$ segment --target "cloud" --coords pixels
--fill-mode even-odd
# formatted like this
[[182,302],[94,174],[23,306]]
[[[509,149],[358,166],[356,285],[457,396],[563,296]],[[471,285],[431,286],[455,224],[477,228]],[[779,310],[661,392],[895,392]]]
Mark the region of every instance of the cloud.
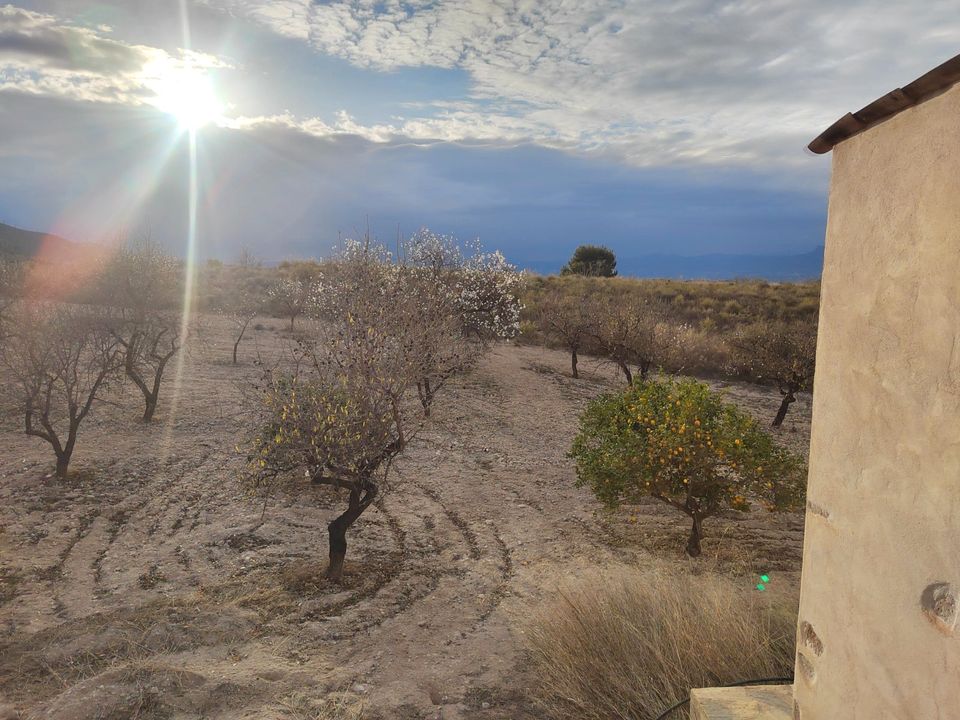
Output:
[[88,27],[69,24],[52,15],[7,5],[0,7],[0,91],[12,91],[69,98],[80,101],[118,103],[137,105],[154,101],[156,87],[167,77],[188,67],[201,72],[214,68],[227,67],[226,63],[211,55],[180,50],[173,55],[160,48],[125,43],[105,36],[111,31],[107,26]]
[[[230,259],[245,245],[267,260],[328,254],[340,231],[349,235],[369,219],[374,233],[386,241],[425,225],[466,238],[475,236],[525,266],[556,270],[580,242],[603,242],[624,258],[664,250],[692,254],[712,251],[786,253],[808,249],[822,242],[824,205],[822,194],[779,189],[750,173],[700,168],[638,168],[525,144],[494,148],[440,142],[421,147],[397,142],[374,142],[334,128],[321,138],[279,123],[262,123],[240,131],[222,127],[206,127],[198,138],[200,253]],[[0,175],[0,220],[19,226],[44,229],[75,240],[111,241],[119,235],[147,233],[180,254],[187,231],[189,141],[182,135],[171,141],[171,119],[137,108],[11,93],[0,104],[0,156],[5,172]]]
[[801,150],[806,141],[847,109],[854,109],[950,57],[960,45],[960,19],[954,0],[896,3],[771,0],[577,0],[357,0],[317,3],[306,0],[206,0],[206,4],[255,20],[282,35],[307,42],[319,52],[343,58],[358,66],[383,71],[414,67],[461,68],[470,74],[472,92],[457,111],[439,106],[396,121],[397,132],[413,139],[515,141],[521,137],[548,146],[607,152],[640,166],[676,162],[809,165]]
[[[901,3],[764,0],[449,0],[353,0],[326,2],[307,0],[196,0],[210,11],[225,13],[373,73],[389,74],[408,68],[439,68],[463,72],[470,80],[466,96],[433,98],[389,114],[365,111],[362,122],[347,97],[338,112],[300,107],[296,115],[280,107],[254,107],[254,115],[233,117],[229,124],[236,129],[283,126],[317,137],[355,135],[377,143],[416,144],[454,143],[511,146],[526,143],[609,158],[637,166],[684,164],[754,166],[823,178],[826,164],[810,162],[802,148],[817,133],[847,109],[855,109],[945,59],[960,47],[960,19],[953,0]],[[135,105],[150,102],[164,79],[186,65],[204,70],[227,66],[218,56],[123,43],[106,28],[75,25],[54,16],[8,6],[0,8],[0,89]],[[257,58],[247,57],[247,76],[257,68]]]
[[117,73],[125,74],[137,70],[150,60],[152,53],[149,48],[128,45],[98,36],[98,31],[107,32],[108,28],[95,29],[62,25],[52,16],[7,5],[0,8],[0,51],[6,62],[22,62],[34,68],[51,68],[100,74]]

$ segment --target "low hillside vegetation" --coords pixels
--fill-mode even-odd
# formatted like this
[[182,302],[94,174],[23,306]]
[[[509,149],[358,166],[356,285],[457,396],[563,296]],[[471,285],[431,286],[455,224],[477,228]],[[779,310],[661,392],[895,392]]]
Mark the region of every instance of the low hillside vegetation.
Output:
[[628,384],[636,373],[645,379],[652,369],[674,374],[737,379],[777,386],[783,399],[778,410],[771,409],[771,424],[779,427],[799,391],[812,389],[819,301],[819,282],[778,284],[757,280],[722,282],[631,279],[567,275],[559,277],[527,277],[524,290],[521,341],[567,350],[571,355],[571,375],[578,377],[583,354],[618,368]]

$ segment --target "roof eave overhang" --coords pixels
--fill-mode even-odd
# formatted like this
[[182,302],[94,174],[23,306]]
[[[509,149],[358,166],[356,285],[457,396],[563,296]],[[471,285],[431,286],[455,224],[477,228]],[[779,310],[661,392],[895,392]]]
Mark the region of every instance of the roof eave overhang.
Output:
[[859,111],[847,114],[834,123],[809,144],[808,148],[813,152],[819,154],[827,153],[839,143],[861,132],[890,118],[908,108],[914,106],[943,92],[960,81],[960,55],[957,55],[904,87],[896,89],[871,103]]

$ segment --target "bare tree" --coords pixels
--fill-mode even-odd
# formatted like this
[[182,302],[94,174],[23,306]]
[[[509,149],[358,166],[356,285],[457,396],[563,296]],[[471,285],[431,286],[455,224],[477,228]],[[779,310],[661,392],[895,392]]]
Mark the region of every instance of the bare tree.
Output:
[[235,338],[232,350],[232,361],[235,366],[238,361],[238,349],[250,323],[263,310],[264,298],[259,295],[256,290],[246,283],[239,283],[228,294],[223,306],[220,310],[222,314],[229,318],[233,325]]
[[182,269],[179,262],[156,245],[148,240],[120,247],[107,262],[100,283],[100,298],[106,305],[111,330],[124,350],[124,373],[142,393],[144,401],[143,422],[151,422],[157,408],[164,373],[169,362],[181,349],[184,338],[183,314],[178,291]]
[[777,427],[781,425],[791,405],[796,399],[796,393],[812,386],[815,367],[817,328],[814,323],[758,322],[738,330],[733,343],[735,354],[735,371],[748,374],[756,380],[776,383],[782,400],[771,426]]
[[243,269],[262,268],[262,263],[248,247],[245,246],[240,248],[237,259],[237,266]]
[[573,378],[578,378],[578,352],[588,344],[594,331],[594,319],[591,313],[591,306],[581,298],[559,290],[552,290],[541,300],[538,310],[538,318],[540,327],[571,354],[571,373]]
[[23,263],[11,260],[0,260],[0,339],[2,341],[3,325],[9,318],[9,314],[13,307],[22,297],[23,293],[24,267]]
[[662,317],[662,309],[654,302],[637,299],[626,301],[620,298],[605,295],[592,301],[590,311],[593,317],[592,341],[597,353],[622,371],[628,384],[634,380],[630,365],[636,365],[642,379],[646,378],[657,357],[658,351],[657,326]]
[[167,364],[181,349],[182,340],[179,318],[172,314],[154,314],[142,320],[131,324],[129,333],[117,332],[117,338],[124,348],[124,368],[126,377],[135,384],[143,396],[145,408],[142,418],[143,422],[151,422],[158,405],[162,380]]
[[26,434],[50,443],[56,458],[56,477],[65,478],[78,436],[80,425],[120,367],[120,344],[101,316],[82,308],[23,302],[17,305],[8,324],[8,335],[0,346],[0,358],[14,380],[10,392],[23,417]]

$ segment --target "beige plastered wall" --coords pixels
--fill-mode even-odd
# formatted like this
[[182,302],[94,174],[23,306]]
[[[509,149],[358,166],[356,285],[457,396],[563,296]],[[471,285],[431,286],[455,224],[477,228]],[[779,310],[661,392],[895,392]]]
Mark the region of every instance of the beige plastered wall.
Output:
[[960,85],[847,140],[834,149],[818,343],[795,686],[795,711],[801,720],[960,720],[960,405]]

